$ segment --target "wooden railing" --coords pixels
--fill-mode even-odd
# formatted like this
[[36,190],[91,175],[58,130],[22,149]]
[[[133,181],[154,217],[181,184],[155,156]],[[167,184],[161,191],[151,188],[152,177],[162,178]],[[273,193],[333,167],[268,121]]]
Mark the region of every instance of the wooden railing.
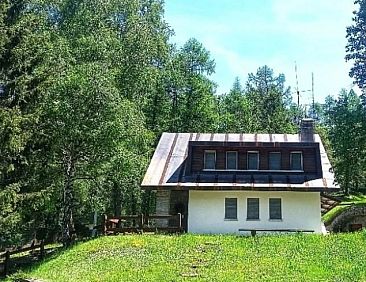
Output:
[[[106,235],[108,234],[125,233],[157,232],[174,232],[178,233],[183,232],[182,221],[182,214],[172,215],[145,215],[142,214],[138,215],[130,215],[115,217],[109,217],[105,214],[102,227],[102,233]],[[164,224],[159,225],[165,225],[165,227],[159,226],[158,222],[164,222]]]
[[[43,259],[45,254],[44,241],[39,241],[41,242],[37,243],[34,241],[29,245],[27,245],[20,247],[7,250],[4,252],[0,253],[0,261],[3,260],[0,263],[0,275],[7,276],[10,270],[10,264],[11,256],[17,254],[29,251],[34,251],[39,248],[39,259]],[[2,272],[1,269],[1,265],[2,267]]]

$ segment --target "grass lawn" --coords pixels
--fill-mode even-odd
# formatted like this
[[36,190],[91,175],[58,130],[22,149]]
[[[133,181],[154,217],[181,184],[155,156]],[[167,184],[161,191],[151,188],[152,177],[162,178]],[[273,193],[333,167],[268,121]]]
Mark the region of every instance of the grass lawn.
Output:
[[359,194],[361,195],[350,195],[346,197],[345,197],[344,201],[341,202],[341,204],[335,207],[328,212],[322,216],[322,219],[325,224],[325,225],[329,225],[336,217],[344,211],[348,209],[353,205],[366,205],[366,195]]
[[62,282],[73,281],[169,281],[366,281],[366,231],[359,233],[331,235],[326,236],[318,235],[300,235],[262,236],[255,237],[182,235],[178,236],[154,235],[134,235],[102,237],[85,243],[81,243],[68,250],[53,256],[41,264],[21,273],[15,274],[11,279],[18,277],[35,278],[44,281],[58,281]]

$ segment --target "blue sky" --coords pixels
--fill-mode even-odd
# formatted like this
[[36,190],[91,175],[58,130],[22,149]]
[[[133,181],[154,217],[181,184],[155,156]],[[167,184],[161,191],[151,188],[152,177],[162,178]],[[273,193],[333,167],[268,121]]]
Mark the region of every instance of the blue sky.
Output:
[[[296,86],[295,71],[295,61],[297,62],[299,86],[300,91],[311,89],[311,73],[314,72],[315,92],[316,100],[322,102],[327,94],[337,95],[341,88],[352,89],[352,80],[348,75],[351,64],[345,62],[346,29],[352,22],[352,12],[357,8],[352,0],[184,0],[165,0],[165,18],[176,34],[171,40],[180,47],[191,37],[198,39],[210,52],[216,63],[216,73],[210,77],[219,85],[217,93],[221,94],[229,91],[236,76],[240,78],[243,84],[246,80],[248,73],[256,72],[257,68],[266,64],[272,68],[275,73],[285,73],[287,84],[295,90]],[[301,103],[305,104],[310,102],[311,95],[309,91],[301,96]]]

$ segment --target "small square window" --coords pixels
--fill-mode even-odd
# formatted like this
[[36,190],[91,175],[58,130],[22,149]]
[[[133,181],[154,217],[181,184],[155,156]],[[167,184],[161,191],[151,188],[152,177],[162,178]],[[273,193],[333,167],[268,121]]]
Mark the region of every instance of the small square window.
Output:
[[250,170],[258,170],[259,168],[259,153],[257,152],[248,152],[247,159],[247,169]]
[[281,170],[281,153],[279,152],[270,152],[269,155],[269,170]]
[[237,219],[237,198],[225,198],[225,219]]
[[206,150],[204,153],[204,169],[208,169],[213,170],[216,168],[216,151],[210,150]]
[[237,169],[237,159],[238,155],[236,151],[229,151],[227,152],[226,153],[226,169],[230,169],[235,170]]
[[303,170],[303,166],[302,153],[300,152],[291,152],[290,157],[291,155],[290,160],[291,170]]
[[281,220],[282,218],[282,211],[281,202],[281,198],[270,198],[269,201],[269,219],[274,220]]
[[247,198],[247,220],[258,220],[259,218],[259,198]]

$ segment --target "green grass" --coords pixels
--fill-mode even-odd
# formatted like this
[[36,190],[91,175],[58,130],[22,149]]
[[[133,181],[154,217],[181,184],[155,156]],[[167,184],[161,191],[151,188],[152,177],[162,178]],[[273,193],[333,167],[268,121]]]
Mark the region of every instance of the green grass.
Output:
[[350,195],[346,197],[345,197],[344,201],[341,202],[341,204],[335,207],[328,212],[322,216],[322,219],[325,224],[325,225],[329,225],[336,217],[344,211],[351,207],[351,205],[366,205],[366,195],[359,194],[361,195]]
[[137,281],[366,281],[366,232],[359,233],[332,235],[325,236],[319,235],[303,235],[261,236],[253,237],[184,235],[180,236],[146,235],[116,236],[99,238],[88,242],[79,244],[24,272],[14,275],[13,279],[17,277],[41,279],[43,281],[126,281],[130,282]]

